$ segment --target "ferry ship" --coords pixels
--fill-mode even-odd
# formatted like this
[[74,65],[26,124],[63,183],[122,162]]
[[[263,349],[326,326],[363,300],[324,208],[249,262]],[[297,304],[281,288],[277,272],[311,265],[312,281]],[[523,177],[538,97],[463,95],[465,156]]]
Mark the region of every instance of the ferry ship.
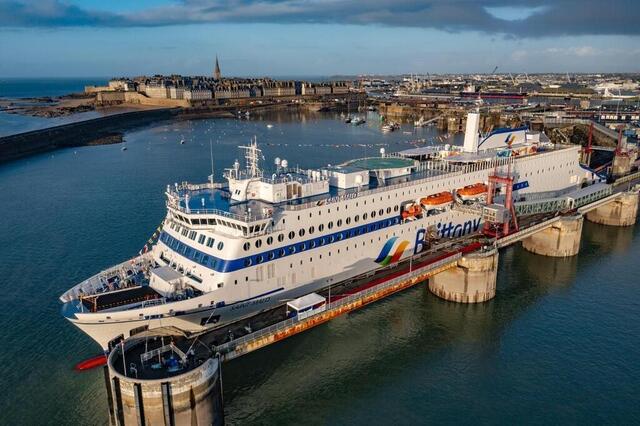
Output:
[[479,133],[480,113],[468,113],[464,146],[428,146],[395,153],[380,152],[380,156],[355,159],[340,165],[306,170],[290,168],[285,159],[275,159],[275,171],[266,173],[260,163],[262,156],[256,140],[243,147],[246,164],[243,168],[237,160],[224,174],[226,183],[216,183],[213,178],[202,184],[177,183],[166,188],[167,213],[159,229],[157,240],[138,256],[106,270],[76,285],[61,296],[63,315],[107,350],[117,340],[157,327],[175,327],[186,332],[199,332],[250,316],[364,274],[373,274],[425,249],[427,236],[437,233],[440,238],[453,238],[479,231],[482,218],[468,205],[484,201],[489,175],[509,171],[514,179],[513,192],[516,202],[573,191],[593,176],[578,164],[580,146],[552,145],[544,134],[530,132],[526,127],[499,129],[487,134]]

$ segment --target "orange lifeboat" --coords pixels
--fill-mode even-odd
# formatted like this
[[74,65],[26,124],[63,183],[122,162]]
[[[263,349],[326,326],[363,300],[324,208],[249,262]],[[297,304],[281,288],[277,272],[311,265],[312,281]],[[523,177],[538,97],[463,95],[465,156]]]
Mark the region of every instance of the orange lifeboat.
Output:
[[449,204],[453,201],[453,195],[449,192],[440,192],[442,193],[433,194],[421,199],[420,202],[422,205],[428,208],[436,207],[440,207]]
[[486,193],[488,189],[486,184],[481,183],[477,183],[475,184],[469,185],[457,190],[457,194],[464,200],[468,199],[477,198],[481,196]]
[[412,219],[418,216],[422,213],[422,210],[420,206],[416,204],[412,204],[402,211],[401,215],[403,219]]

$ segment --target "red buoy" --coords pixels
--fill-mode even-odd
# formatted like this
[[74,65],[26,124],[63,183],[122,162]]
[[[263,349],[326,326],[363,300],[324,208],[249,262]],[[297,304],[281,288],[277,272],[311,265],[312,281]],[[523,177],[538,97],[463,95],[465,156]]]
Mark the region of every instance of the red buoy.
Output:
[[107,361],[106,355],[102,354],[97,356],[90,358],[79,363],[75,367],[75,371],[83,371],[106,365]]

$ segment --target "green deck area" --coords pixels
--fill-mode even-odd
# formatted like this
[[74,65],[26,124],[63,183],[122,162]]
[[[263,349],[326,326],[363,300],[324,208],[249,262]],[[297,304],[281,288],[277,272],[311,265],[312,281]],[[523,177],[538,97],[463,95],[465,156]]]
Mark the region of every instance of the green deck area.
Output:
[[410,159],[394,157],[377,157],[373,158],[365,158],[353,160],[344,164],[346,165],[366,169],[378,170],[383,169],[389,169],[409,167],[414,166],[414,161]]

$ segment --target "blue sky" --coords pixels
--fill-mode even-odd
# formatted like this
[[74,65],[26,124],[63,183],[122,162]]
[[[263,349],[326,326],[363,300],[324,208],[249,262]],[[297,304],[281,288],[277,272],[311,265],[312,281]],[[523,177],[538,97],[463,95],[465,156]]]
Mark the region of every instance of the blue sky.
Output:
[[385,0],[356,1],[352,0],[135,0],[124,1],[0,0],[0,76],[113,76],[161,73],[210,74],[215,55],[219,55],[223,74],[248,76],[323,75],[377,73],[410,73],[489,72],[497,65],[502,72],[639,72],[640,66],[640,1],[548,0],[427,0],[423,1]]

